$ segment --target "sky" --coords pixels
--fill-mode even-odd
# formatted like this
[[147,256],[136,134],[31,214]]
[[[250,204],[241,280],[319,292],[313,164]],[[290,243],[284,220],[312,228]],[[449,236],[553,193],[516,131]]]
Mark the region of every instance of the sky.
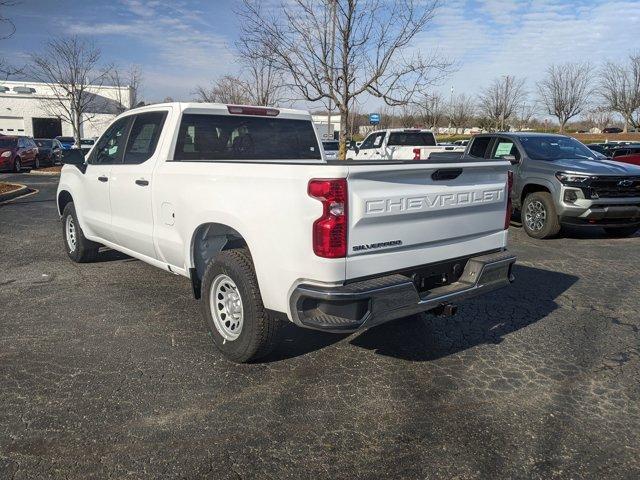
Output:
[[[239,0],[81,0],[19,0],[16,5],[6,8],[0,13],[14,21],[17,30],[12,37],[0,41],[0,56],[7,57],[17,64],[27,62],[30,53],[41,50],[45,42],[53,36],[76,34],[91,40],[102,50],[103,60],[125,66],[136,64],[142,68],[144,79],[142,97],[150,101],[158,101],[170,96],[177,100],[193,100],[195,85],[207,85],[215,78],[239,71],[232,52],[239,25],[233,10],[240,5]],[[425,52],[435,52],[455,63],[455,70],[436,88],[448,97],[452,86],[455,93],[476,94],[495,77],[509,74],[527,78],[527,89],[532,92],[549,64],[571,61],[587,61],[598,67],[604,60],[621,61],[634,50],[640,51],[640,0],[576,0],[570,1],[548,0],[525,1],[503,0],[442,0],[432,24],[414,40],[412,47]],[[365,100],[364,105],[375,111],[375,100]]]

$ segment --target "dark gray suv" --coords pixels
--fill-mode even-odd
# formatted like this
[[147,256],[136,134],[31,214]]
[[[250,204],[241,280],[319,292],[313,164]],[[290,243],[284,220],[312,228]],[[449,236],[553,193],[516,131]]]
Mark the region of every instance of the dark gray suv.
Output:
[[521,212],[523,226],[528,235],[535,238],[547,238],[557,234],[563,224],[603,227],[606,232],[613,236],[631,236],[640,228],[640,167],[608,160],[597,159],[592,151],[579,141],[568,136],[539,133],[520,132],[477,135],[468,146],[464,156],[491,159],[508,159],[513,165],[513,186],[511,191],[513,206]]

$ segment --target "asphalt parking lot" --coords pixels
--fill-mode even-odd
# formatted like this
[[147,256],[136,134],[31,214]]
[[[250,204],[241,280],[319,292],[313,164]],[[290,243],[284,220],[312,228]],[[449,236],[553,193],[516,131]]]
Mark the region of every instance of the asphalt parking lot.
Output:
[[104,252],[97,264],[77,265],[69,261],[64,250],[54,201],[57,178],[24,174],[0,176],[30,184],[40,192],[0,207],[0,478],[294,478],[638,478],[640,471],[640,238],[609,239],[599,232],[572,231],[562,238],[540,242],[526,237],[521,228],[511,227],[511,249],[518,254],[517,282],[509,288],[462,304],[456,318],[422,317],[402,320],[346,337],[287,327],[281,347],[262,364],[232,365],[214,351],[188,281],[114,252]]

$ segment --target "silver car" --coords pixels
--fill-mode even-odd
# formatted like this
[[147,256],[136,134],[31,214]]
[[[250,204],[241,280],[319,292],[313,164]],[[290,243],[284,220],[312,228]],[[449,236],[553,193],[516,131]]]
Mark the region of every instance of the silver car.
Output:
[[512,164],[513,182],[511,192],[513,206],[521,212],[523,227],[529,236],[536,238],[547,238],[558,234],[562,225],[576,225],[592,227],[602,227],[611,236],[632,236],[640,227],[640,167],[601,158],[579,141],[568,136],[538,133],[520,132],[477,135],[469,145],[464,155],[477,158],[510,160]]

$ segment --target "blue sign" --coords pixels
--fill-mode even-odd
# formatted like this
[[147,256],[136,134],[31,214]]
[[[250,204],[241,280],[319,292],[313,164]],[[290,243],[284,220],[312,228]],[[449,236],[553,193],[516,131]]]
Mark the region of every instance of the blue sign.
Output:
[[376,113],[371,113],[373,114],[369,114],[369,121],[371,125],[376,125],[380,123],[380,114]]

